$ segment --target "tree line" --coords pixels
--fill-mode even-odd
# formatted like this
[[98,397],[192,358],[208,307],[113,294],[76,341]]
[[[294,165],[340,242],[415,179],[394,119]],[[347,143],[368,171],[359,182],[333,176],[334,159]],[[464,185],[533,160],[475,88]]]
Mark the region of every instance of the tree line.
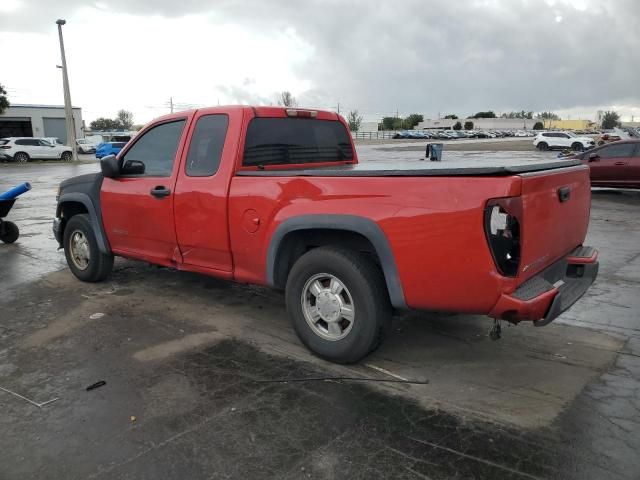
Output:
[[129,111],[122,109],[117,112],[116,117],[112,119],[103,117],[98,118],[90,123],[91,130],[96,131],[130,130],[134,127],[133,114]]

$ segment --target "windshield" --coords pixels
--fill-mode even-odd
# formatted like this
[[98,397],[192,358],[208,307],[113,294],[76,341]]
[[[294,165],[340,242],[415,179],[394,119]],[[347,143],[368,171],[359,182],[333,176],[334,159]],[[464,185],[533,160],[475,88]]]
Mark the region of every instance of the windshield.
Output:
[[570,137],[574,138],[578,137],[573,133],[571,132],[564,132]]

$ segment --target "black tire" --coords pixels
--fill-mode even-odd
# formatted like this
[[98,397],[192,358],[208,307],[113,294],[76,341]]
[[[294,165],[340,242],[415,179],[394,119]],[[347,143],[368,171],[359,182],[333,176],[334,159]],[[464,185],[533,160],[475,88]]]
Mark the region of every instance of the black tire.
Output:
[[584,150],[584,149],[583,145],[579,142],[574,142],[571,147],[573,151],[580,152]]
[[539,144],[538,142],[537,148],[542,151],[545,151],[549,149],[549,147],[547,143],[545,142],[540,142]]
[[[72,217],[67,223],[64,230],[63,244],[66,258],[69,267],[73,274],[79,279],[86,282],[98,282],[103,280],[111,273],[114,259],[112,255],[104,254],[99,250],[96,239],[87,214],[79,214]],[[81,268],[72,257],[71,241],[77,231],[85,238],[88,246],[89,259],[85,268]]]
[[62,161],[67,162],[71,161],[73,158],[72,152],[68,151],[66,151],[62,153],[61,158]]
[[8,244],[14,243],[19,237],[19,230],[18,226],[14,223],[10,221],[3,221],[0,225],[0,240],[5,243]]
[[[294,265],[287,279],[286,292],[286,304],[289,317],[299,338],[311,351],[320,357],[333,362],[345,364],[357,362],[378,347],[390,328],[392,311],[383,274],[374,261],[354,251],[338,247],[319,247],[303,255]],[[334,276],[346,287],[347,293],[351,297],[354,315],[352,326],[344,338],[329,340],[318,334],[306,319],[303,304],[303,291],[310,280],[321,273]]]
[[18,163],[27,163],[30,159],[29,155],[25,152],[18,152],[14,155],[13,160]]

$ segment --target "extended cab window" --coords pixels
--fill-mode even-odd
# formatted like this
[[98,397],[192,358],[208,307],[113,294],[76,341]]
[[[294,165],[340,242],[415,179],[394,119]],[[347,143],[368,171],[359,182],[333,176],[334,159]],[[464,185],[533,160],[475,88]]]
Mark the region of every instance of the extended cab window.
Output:
[[220,162],[228,125],[228,116],[223,114],[204,115],[198,119],[190,144],[187,158],[186,173],[189,176],[211,176],[217,172]]
[[161,124],[150,129],[140,137],[126,153],[122,160],[122,168],[125,175],[128,168],[133,169],[133,165],[140,164],[144,165],[144,176],[170,176],[172,172],[177,150],[185,122],[185,120],[181,120]]
[[254,118],[250,123],[247,131],[243,162],[243,166],[257,166],[312,163],[342,161],[348,161],[353,159],[353,153],[349,134],[343,124],[338,121],[334,121],[300,118]]

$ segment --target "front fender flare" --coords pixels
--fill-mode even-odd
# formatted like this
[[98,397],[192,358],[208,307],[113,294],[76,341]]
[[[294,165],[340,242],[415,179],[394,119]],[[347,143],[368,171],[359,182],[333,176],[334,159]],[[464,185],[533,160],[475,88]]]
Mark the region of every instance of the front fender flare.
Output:
[[111,254],[111,252],[107,237],[103,227],[101,215],[89,196],[85,193],[77,192],[64,193],[59,197],[56,215],[59,219],[63,204],[67,202],[72,202],[81,203],[87,210],[92,228],[99,248],[102,253]]
[[288,233],[299,230],[322,229],[330,229],[350,231],[362,235],[370,241],[374,248],[381,264],[391,303],[396,309],[407,309],[403,291],[394,256],[387,237],[377,223],[367,218],[351,215],[326,215],[318,214],[316,215],[303,215],[290,218],[281,223],[275,230],[270,240],[266,262],[266,278],[269,285],[275,286],[275,264],[281,242]]

